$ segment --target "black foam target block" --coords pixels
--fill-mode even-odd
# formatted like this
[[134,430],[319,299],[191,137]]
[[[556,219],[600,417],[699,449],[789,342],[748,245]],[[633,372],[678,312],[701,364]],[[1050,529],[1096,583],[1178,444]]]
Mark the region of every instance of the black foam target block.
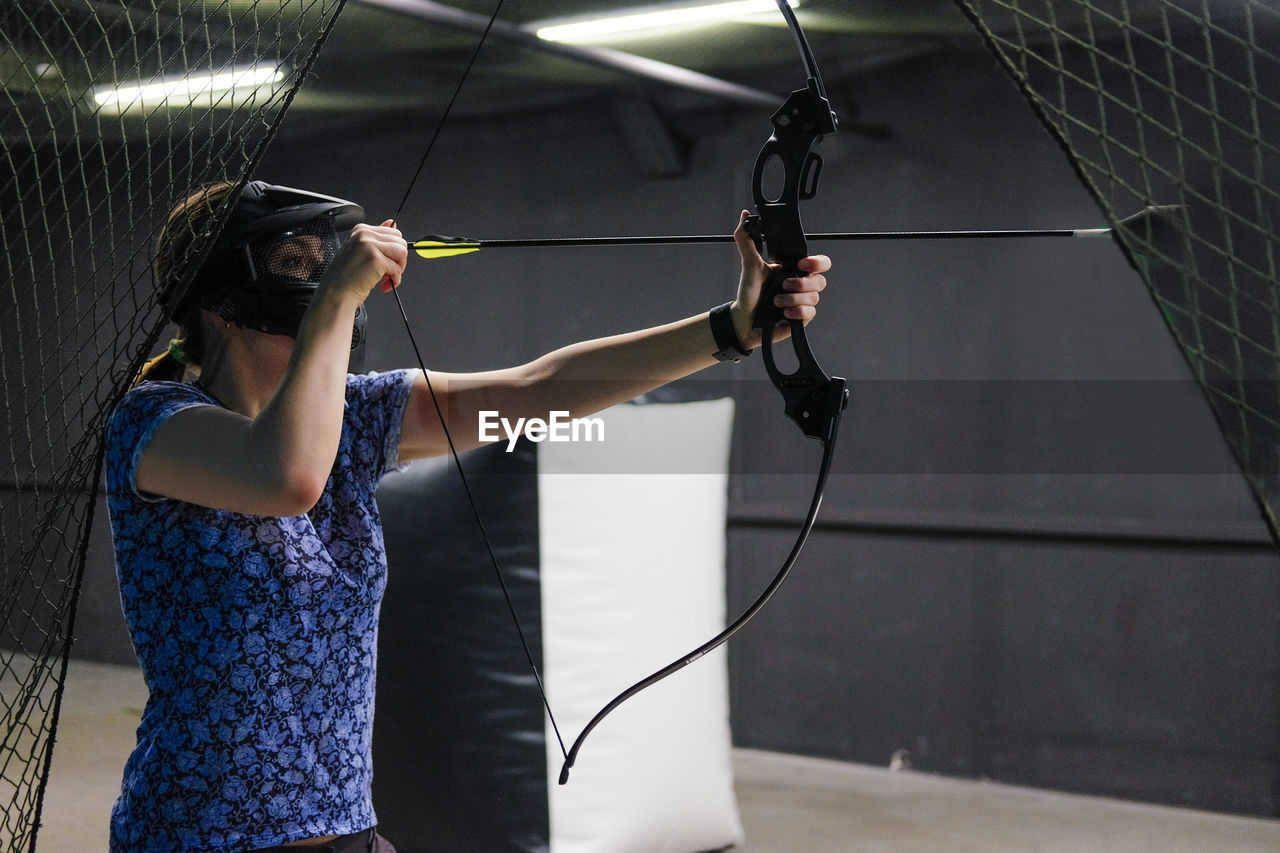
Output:
[[[537,685],[451,457],[418,462],[385,478],[378,494],[388,550],[389,580],[382,611],[374,749],[374,795],[382,833],[403,853],[545,851],[549,845],[547,771],[543,708]],[[464,469],[534,659],[541,666],[541,638],[536,456],[533,446],[524,441],[510,454],[504,442],[462,455]]]

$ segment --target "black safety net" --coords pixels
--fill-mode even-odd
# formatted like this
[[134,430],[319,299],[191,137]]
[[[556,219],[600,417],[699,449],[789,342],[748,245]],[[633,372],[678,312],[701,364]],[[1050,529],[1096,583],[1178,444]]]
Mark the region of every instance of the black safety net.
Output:
[[[1208,399],[1225,436],[1252,487],[1273,536],[1280,536],[1280,294],[1277,268],[1280,209],[1280,3],[1265,0],[957,0],[1117,229],[1115,236],[1142,279]],[[1157,205],[1150,215],[1129,217]]]
[[[260,158],[343,6],[343,0],[193,2],[186,0],[8,0],[0,5],[0,209],[6,291],[0,302],[0,379],[4,441],[0,445],[0,694],[0,851],[34,851],[86,549],[99,487],[102,427],[113,400],[127,387],[166,324],[151,284],[150,257],[167,213],[196,187],[219,181],[242,182]],[[208,240],[195,239],[187,250],[194,259],[209,249]]]

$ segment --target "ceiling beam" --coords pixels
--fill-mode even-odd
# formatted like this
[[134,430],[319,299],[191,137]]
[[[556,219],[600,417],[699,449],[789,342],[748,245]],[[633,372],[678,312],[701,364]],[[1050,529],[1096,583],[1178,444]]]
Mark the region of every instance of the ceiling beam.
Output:
[[480,36],[488,27],[490,36],[531,49],[608,69],[706,95],[723,101],[756,107],[776,108],[782,99],[781,95],[762,91],[703,74],[678,66],[606,48],[555,43],[540,39],[533,33],[501,20],[490,21],[487,16],[468,12],[428,0],[357,0],[363,5],[393,12]]

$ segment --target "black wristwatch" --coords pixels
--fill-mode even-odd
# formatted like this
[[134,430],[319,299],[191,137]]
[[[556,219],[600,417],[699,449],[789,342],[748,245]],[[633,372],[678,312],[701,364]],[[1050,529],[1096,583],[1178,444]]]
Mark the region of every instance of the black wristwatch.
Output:
[[738,362],[751,354],[752,350],[743,348],[734,327],[730,310],[732,303],[728,302],[714,308],[710,311],[709,320],[715,343],[718,349],[713,356],[719,361],[727,361]]

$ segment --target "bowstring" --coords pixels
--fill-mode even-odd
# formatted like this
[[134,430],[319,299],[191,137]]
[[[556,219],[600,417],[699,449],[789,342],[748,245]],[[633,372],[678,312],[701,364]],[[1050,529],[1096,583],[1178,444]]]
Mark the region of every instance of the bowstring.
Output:
[[[541,700],[563,756],[567,756],[567,749],[548,699],[543,680],[533,656],[527,636],[520,622],[506,581],[503,575],[450,432],[441,406],[415,337],[397,287],[393,286],[391,290],[443,432],[460,481],[485,547],[491,565],[496,576],[527,661],[533,674]],[[477,42],[427,145],[423,155],[407,186],[391,220],[393,225],[399,220],[404,207],[436,144],[466,81],[489,34],[496,22],[505,0],[498,0],[480,37]]]

